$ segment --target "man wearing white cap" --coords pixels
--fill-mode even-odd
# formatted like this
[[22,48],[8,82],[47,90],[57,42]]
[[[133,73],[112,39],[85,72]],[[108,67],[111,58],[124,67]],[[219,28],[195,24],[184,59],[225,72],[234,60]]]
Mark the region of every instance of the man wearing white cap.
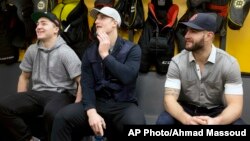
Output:
[[143,112],[138,107],[135,92],[136,80],[138,75],[141,56],[141,51],[139,46],[118,36],[118,28],[121,24],[121,19],[119,13],[114,8],[104,7],[101,9],[95,9],[91,10],[90,15],[95,19],[96,33],[97,39],[91,43],[89,47],[85,52],[82,59],[82,71],[81,82],[83,94],[83,100],[82,104],[72,104],[63,109],[58,113],[54,122],[52,134],[52,141],[71,141],[73,136],[72,135],[75,131],[84,136],[92,134],[99,136],[106,136],[109,141],[117,141],[122,139],[123,126],[127,124],[145,124],[145,118]]

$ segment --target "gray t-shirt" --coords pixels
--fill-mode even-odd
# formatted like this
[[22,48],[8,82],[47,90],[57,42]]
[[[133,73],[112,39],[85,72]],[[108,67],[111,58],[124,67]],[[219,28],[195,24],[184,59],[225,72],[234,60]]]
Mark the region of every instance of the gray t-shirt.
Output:
[[211,53],[205,66],[204,73],[200,74],[199,66],[197,65],[191,52],[184,50],[173,58],[170,64],[165,85],[165,87],[181,89],[180,95],[178,100],[184,102],[198,106],[210,108],[216,107],[220,105],[224,105],[224,94],[231,94],[242,95],[243,93],[242,82],[239,64],[236,59],[224,51],[220,49],[213,46]]
[[59,35],[54,47],[48,49],[44,47],[38,42],[29,46],[22,61],[19,68],[23,71],[32,73],[32,90],[40,91],[44,91],[44,90],[60,92],[67,90],[74,94],[75,94],[77,85],[73,79],[81,74],[81,62],[79,58],[76,54],[66,43]]

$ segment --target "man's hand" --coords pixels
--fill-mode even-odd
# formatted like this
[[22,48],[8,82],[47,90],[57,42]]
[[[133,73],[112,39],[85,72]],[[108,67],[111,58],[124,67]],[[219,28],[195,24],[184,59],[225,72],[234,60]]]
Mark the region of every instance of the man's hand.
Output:
[[106,129],[106,124],[103,118],[97,113],[95,109],[91,109],[87,111],[88,116],[89,120],[89,124],[95,134],[95,135],[99,136],[103,136],[104,134],[104,129]]
[[197,118],[203,121],[205,121],[207,122],[203,124],[201,123],[199,124],[203,125],[218,125],[219,123],[218,119],[220,118],[214,118],[207,116],[197,116]]
[[187,121],[188,121],[187,124],[190,125],[217,125],[219,123],[217,118],[213,118],[208,116],[192,116],[194,117],[190,117]]
[[186,119],[186,123],[184,124],[189,125],[207,125],[207,120],[200,118],[199,117],[201,116],[190,116],[190,117]]
[[107,56],[109,55],[109,51],[111,43],[109,36],[104,32],[100,30],[98,30],[97,33],[97,38],[99,41],[99,49],[98,47],[99,51],[98,49],[100,55],[102,58],[103,59]]

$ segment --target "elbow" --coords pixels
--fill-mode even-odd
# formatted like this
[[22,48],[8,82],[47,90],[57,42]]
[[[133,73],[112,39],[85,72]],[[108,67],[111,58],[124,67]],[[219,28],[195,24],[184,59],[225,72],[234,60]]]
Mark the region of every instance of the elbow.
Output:
[[[243,102],[240,103],[242,104],[238,104],[238,108],[236,109],[238,109],[236,114],[238,117],[239,119],[242,115],[243,111]],[[234,106],[237,107],[237,105]]]
[[165,110],[168,112],[170,112],[171,108],[170,107],[173,102],[173,99],[170,97],[172,96],[166,95],[165,94],[163,102]]
[[239,109],[238,114],[238,118],[241,118],[243,109],[243,107],[242,107],[240,108]]

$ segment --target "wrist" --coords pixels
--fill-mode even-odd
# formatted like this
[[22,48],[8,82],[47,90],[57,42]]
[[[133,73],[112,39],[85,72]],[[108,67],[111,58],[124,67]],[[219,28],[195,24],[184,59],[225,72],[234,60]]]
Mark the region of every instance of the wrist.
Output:
[[96,109],[92,108],[88,110],[87,111],[87,115],[90,116],[97,113]]
[[181,120],[179,120],[182,124],[186,125],[189,125],[190,121],[192,118],[192,116],[188,114],[184,111],[182,111],[179,115],[179,119]]
[[100,55],[102,59],[103,59],[109,55],[109,53],[101,53]]
[[221,124],[222,118],[221,116],[216,116],[218,117],[213,118],[215,126],[216,125],[217,125]]

